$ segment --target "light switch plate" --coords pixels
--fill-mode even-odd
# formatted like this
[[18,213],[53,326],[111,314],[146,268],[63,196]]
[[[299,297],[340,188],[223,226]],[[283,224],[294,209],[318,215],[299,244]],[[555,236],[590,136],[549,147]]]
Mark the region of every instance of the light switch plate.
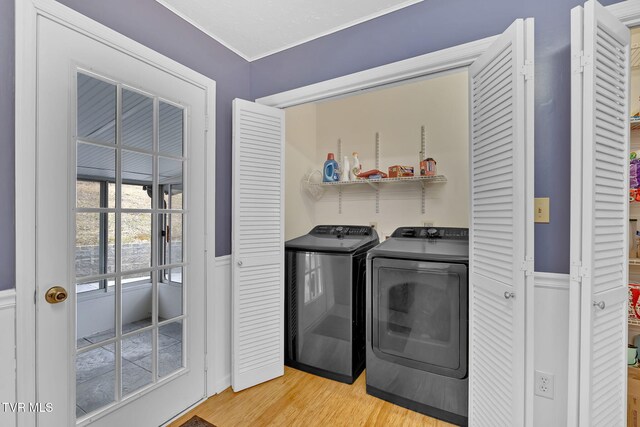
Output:
[[550,223],[549,214],[549,208],[550,200],[547,196],[546,198],[535,198],[535,208],[534,221],[537,223]]

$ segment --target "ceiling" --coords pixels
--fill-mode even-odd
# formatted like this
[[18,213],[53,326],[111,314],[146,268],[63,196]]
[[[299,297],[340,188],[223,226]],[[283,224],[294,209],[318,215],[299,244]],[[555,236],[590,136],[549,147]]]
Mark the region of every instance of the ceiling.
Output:
[[357,24],[422,1],[420,0],[237,0],[155,0],[247,60],[252,61]]

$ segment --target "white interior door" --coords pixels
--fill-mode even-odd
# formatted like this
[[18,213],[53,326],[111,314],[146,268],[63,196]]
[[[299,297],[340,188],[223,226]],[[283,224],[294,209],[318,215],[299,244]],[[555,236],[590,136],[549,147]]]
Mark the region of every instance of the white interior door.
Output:
[[232,388],[236,392],[284,374],[284,138],[284,111],[235,98],[233,105],[233,239],[232,343]]
[[569,425],[626,426],[626,353],[627,333],[628,219],[629,85],[629,30],[596,1],[588,1],[583,10],[581,6],[572,10],[572,49],[573,63],[572,86],[572,200],[571,224],[572,308],[571,346],[579,349],[579,354],[572,353],[581,362],[570,373]]
[[[207,174],[207,159],[212,159],[212,136],[206,132],[207,109],[211,104],[209,89],[171,73],[126,51],[41,15],[37,20],[37,100],[36,259],[37,391],[39,400],[52,403],[54,411],[38,414],[39,426],[99,425],[108,426],[158,426],[205,396],[205,236],[213,232],[205,211],[205,201],[210,200],[213,166]],[[69,294],[66,301],[50,303],[44,299],[48,289],[58,284]]]
[[526,294],[532,291],[533,250],[533,19],[515,21],[470,68],[471,136],[470,164],[471,171],[470,314],[470,388],[469,421],[473,426],[519,426],[530,425],[525,420],[525,391],[527,384],[525,352],[526,321],[532,323],[527,307],[533,299]]

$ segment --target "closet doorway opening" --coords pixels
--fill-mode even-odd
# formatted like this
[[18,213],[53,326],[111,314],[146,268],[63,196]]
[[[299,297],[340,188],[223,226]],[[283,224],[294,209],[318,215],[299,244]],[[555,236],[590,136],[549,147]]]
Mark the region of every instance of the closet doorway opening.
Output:
[[[374,226],[382,241],[400,226],[424,226],[469,227],[469,108],[468,71],[466,67],[439,74],[330,99],[285,108],[286,125],[285,150],[285,241],[301,236],[319,224],[348,224]],[[341,174],[354,165],[354,153],[360,164],[360,172],[376,170],[388,175],[390,166],[406,166],[405,176],[396,180],[359,180],[341,176],[339,182],[323,184],[323,166],[330,152],[335,157]],[[420,162],[429,158],[434,160],[436,170],[421,174]]]

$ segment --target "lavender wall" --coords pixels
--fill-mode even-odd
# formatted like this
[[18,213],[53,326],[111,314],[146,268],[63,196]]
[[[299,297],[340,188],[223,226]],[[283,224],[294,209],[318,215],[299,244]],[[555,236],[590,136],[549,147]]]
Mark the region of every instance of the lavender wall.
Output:
[[[237,97],[248,99],[250,80],[249,63],[189,24],[153,0],[59,0],[64,4],[101,23],[211,78],[217,81],[216,130],[217,154],[216,169],[217,184],[216,235],[216,256],[229,254],[231,250],[230,226],[231,217],[231,101]],[[0,0],[0,194],[3,198],[0,207],[0,290],[14,287],[15,278],[14,211],[14,76],[14,0]]]
[[14,192],[14,17],[14,5],[13,0],[0,0],[0,195],[1,199],[0,204],[0,290],[13,288],[15,281],[15,271]]
[[[251,97],[257,98],[442,49],[501,33],[517,18],[534,17],[536,50],[535,79],[535,134],[535,189],[536,197],[551,197],[550,223],[535,225],[536,271],[568,273],[569,265],[570,120],[570,9],[583,2],[579,0],[538,0],[534,1],[492,0],[453,0],[449,1],[427,0],[410,7],[251,63]],[[614,0],[600,0],[605,5],[618,2]]]

